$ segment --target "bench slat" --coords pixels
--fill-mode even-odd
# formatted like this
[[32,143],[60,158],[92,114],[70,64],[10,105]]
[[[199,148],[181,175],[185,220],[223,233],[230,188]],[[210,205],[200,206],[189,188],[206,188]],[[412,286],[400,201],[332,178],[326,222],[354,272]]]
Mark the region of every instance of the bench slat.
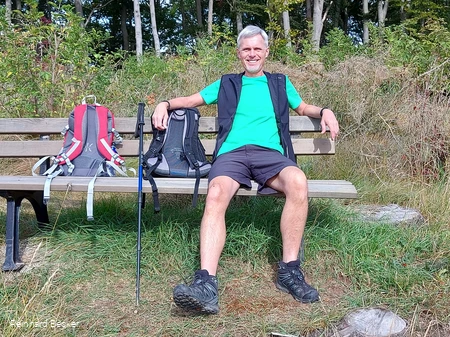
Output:
[[[341,180],[308,180],[308,196],[316,198],[357,198],[357,192],[354,186],[350,182]],[[0,176],[0,190],[4,190],[39,191],[43,190],[46,177],[38,176]],[[95,192],[119,192],[130,193],[137,192],[138,179],[131,177],[98,177],[95,184]],[[158,187],[158,191],[163,194],[193,194],[195,179],[187,178],[155,178]],[[53,179],[51,186],[51,191],[64,191],[68,190],[76,192],[86,192],[88,184],[91,178],[59,176]],[[240,188],[237,195],[241,195],[252,196],[257,195],[257,184],[252,181],[252,188],[248,189]],[[207,179],[201,179],[199,189],[199,194],[207,194]],[[150,184],[145,180],[143,183],[143,193],[152,193]]]
[[[47,141],[32,140],[28,141],[2,141],[0,149],[0,158],[34,158],[57,154],[60,150],[63,143],[62,138],[61,140]],[[299,138],[292,140],[295,154],[301,155],[330,154],[335,154],[335,143],[329,139],[323,138]],[[118,150],[119,154],[125,157],[138,156],[139,140],[124,140],[123,144],[118,146]],[[203,139],[202,141],[207,155],[212,155],[215,145],[215,139]],[[144,153],[150,145],[150,140],[144,141]]]
[[[0,134],[59,134],[67,124],[67,118],[0,118]],[[290,116],[290,131],[294,133],[299,132],[317,132],[321,130],[320,125],[320,120],[311,118],[304,116]],[[136,121],[133,117],[115,117],[115,124],[117,131],[122,134],[134,134]],[[214,133],[218,131],[218,123],[216,117],[201,117],[199,124],[199,132],[204,133]],[[151,117],[146,117],[145,122],[144,133],[148,134],[152,132],[151,121]]]

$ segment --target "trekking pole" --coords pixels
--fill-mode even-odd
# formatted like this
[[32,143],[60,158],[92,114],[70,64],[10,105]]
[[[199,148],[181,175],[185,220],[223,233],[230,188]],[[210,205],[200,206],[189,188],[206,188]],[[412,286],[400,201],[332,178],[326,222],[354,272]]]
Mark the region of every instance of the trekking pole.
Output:
[[142,219],[143,197],[142,189],[143,175],[143,128],[145,124],[144,118],[144,114],[145,104],[140,102],[138,105],[137,122],[134,137],[139,139],[139,148],[138,187],[138,222],[137,245],[137,251],[136,274],[136,305],[139,306],[140,288],[140,271],[141,249],[141,223]]

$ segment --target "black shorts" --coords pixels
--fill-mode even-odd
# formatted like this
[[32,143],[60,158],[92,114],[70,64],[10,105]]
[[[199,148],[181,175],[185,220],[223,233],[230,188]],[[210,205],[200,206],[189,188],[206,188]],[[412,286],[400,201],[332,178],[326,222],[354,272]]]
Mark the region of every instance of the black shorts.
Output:
[[223,154],[217,157],[213,164],[209,173],[209,181],[219,176],[226,176],[231,178],[236,181],[241,185],[251,188],[251,180],[256,181],[259,185],[258,192],[262,194],[271,194],[277,192],[265,185],[268,180],[276,175],[286,167],[293,166],[297,167],[296,163],[275,150],[253,145],[247,145]]

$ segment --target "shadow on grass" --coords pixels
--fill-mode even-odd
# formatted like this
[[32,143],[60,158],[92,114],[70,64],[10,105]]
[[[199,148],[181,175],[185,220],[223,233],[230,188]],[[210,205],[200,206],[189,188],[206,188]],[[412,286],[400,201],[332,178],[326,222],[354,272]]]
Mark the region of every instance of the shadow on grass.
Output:
[[[150,197],[142,211],[141,237],[143,264],[149,270],[155,270],[169,265],[187,273],[198,268],[199,252],[199,229],[203,211],[205,196],[200,196],[197,208],[191,207],[192,197],[188,195],[160,195],[161,211],[155,214]],[[87,221],[84,206],[63,208],[56,222],[41,230],[40,235],[52,237],[57,243],[78,242],[87,255],[102,257],[115,254],[111,250],[115,247],[119,250],[125,249],[130,252],[128,256],[131,262],[132,248],[136,246],[137,232],[137,200],[130,196],[111,195],[97,199],[94,208],[95,221]],[[255,257],[264,257],[271,264],[281,259],[281,238],[279,224],[285,198],[273,197],[248,197],[236,196],[232,201],[226,213],[227,231],[227,240],[221,257],[237,257],[245,263],[255,261]],[[310,202],[310,208],[305,235],[306,243],[310,234],[310,227],[336,222],[329,218],[336,217],[331,201],[315,201]],[[51,214],[51,219],[55,218],[58,214]]]

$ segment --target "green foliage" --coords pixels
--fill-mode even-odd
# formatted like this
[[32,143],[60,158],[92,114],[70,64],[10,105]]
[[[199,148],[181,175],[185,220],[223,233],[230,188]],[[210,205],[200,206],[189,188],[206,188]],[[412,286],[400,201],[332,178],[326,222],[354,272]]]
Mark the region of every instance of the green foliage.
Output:
[[321,60],[327,68],[329,68],[338,63],[349,57],[357,55],[358,49],[353,43],[351,37],[345,34],[341,29],[336,28],[326,33],[326,44],[320,49],[319,54]]
[[450,81],[448,76],[450,69],[450,64],[447,63],[450,56],[450,32],[442,21],[429,20],[417,31],[409,29],[409,34],[407,26],[401,26],[390,28],[385,31],[386,46],[390,56],[385,60],[390,64],[394,66],[401,66],[406,67],[413,71],[419,77],[426,73],[432,75],[424,78],[431,86],[436,91],[450,90]]
[[30,2],[31,9],[24,14],[16,13],[15,26],[11,29],[7,27],[5,21],[0,22],[0,31],[4,32],[0,37],[0,52],[3,57],[0,63],[0,83],[2,94],[0,101],[1,111],[9,116],[24,117],[47,117],[65,115],[81,97],[86,94],[92,82],[107,59],[103,58],[98,45],[107,38],[104,34],[94,31],[87,33],[81,26],[81,18],[73,13],[71,6],[61,6],[59,11],[53,14],[53,22],[48,24],[41,21],[42,13],[38,12],[34,3]]

